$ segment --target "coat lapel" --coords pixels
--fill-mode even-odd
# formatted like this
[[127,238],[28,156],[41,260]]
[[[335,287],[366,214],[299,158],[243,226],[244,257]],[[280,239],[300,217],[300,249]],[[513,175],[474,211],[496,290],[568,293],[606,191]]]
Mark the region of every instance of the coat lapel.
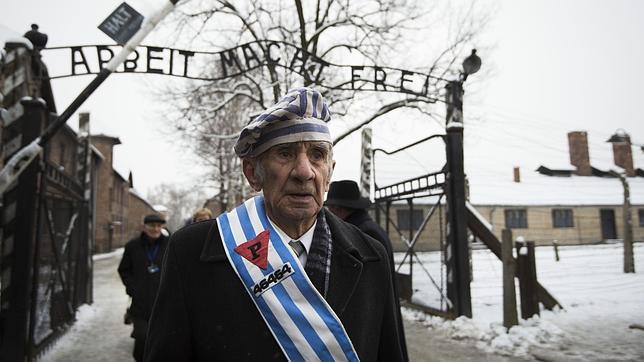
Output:
[[332,255],[332,260],[328,295],[326,300],[339,317],[342,314],[352,296],[359,281],[362,271],[363,263],[350,252],[346,250],[339,250],[340,248],[334,247]]
[[329,287],[329,291],[326,300],[339,317],[342,314],[353,295],[360,280],[364,263],[381,260],[373,249],[365,240],[365,236],[356,228],[344,222],[331,213],[326,211],[325,215],[331,231],[333,244],[331,269]]

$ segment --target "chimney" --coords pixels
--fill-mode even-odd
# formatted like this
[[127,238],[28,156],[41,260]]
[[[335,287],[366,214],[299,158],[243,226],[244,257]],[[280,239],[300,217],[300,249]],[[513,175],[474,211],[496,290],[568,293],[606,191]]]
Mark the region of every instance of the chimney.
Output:
[[588,148],[587,132],[583,131],[568,132],[569,153],[570,157],[570,163],[576,167],[576,174],[580,176],[591,176],[592,172]]
[[133,185],[133,175],[131,170],[129,173],[128,179],[129,187],[131,188],[135,187]]
[[520,167],[514,167],[513,170],[514,182],[519,183],[520,183]]
[[635,176],[635,170],[634,172],[630,135],[624,132],[617,135],[618,137],[613,136],[611,141],[613,150],[614,164],[624,169],[628,177],[632,177]]

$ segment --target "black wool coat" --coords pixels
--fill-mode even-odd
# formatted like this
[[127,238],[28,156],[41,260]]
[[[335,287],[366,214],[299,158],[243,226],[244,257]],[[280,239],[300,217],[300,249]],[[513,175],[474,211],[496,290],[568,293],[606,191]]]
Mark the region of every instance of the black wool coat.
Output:
[[[359,228],[363,232],[381,243],[385,248],[388,254],[392,278],[395,274],[395,268],[393,256],[393,249],[392,244],[387,234],[370,216],[366,210],[362,209],[358,209],[349,215],[345,220],[347,222]],[[394,279],[394,287],[396,304],[398,316],[401,343],[404,359],[408,359],[402,316],[400,313],[400,308],[398,288]]]
[[[186,226],[172,236],[165,259],[160,288],[149,325],[145,361],[284,361],[285,357],[226,257],[215,219]],[[329,286],[327,301],[341,321],[361,361],[403,361],[399,335],[399,326],[387,253],[379,243],[325,210],[332,237],[333,246]]]
[[393,248],[390,240],[386,233],[369,215],[366,210],[358,209],[348,216],[345,221],[358,227],[363,232],[380,242],[385,248],[392,261],[393,261]]
[[[122,281],[126,288],[126,292],[132,299],[132,303],[130,307],[130,315],[133,317],[148,320],[150,316],[159,285],[161,272],[153,273],[148,273],[148,267],[150,263],[147,256],[147,250],[151,247],[150,242],[142,232],[140,236],[131,240],[126,244],[122,258],[118,268],[118,272]],[[154,264],[162,269],[163,258],[168,242],[167,238],[162,235],[154,242],[159,244],[158,250],[154,259]]]

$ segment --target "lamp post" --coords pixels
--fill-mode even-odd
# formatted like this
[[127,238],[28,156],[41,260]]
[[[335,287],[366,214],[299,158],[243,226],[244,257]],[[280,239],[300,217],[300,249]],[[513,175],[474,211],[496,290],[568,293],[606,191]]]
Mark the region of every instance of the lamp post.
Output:
[[470,257],[465,216],[466,212],[465,199],[465,181],[463,155],[463,117],[462,113],[463,95],[463,84],[469,75],[478,71],[481,65],[481,61],[474,48],[471,54],[463,63],[463,67],[458,80],[450,81],[446,87],[446,140],[447,168],[448,172],[446,181],[448,194],[447,205],[448,231],[446,249],[447,294],[453,305],[455,315],[472,317],[470,282],[471,278],[470,267]]
[[[625,167],[626,173],[621,173],[611,169],[609,172],[612,176],[619,178],[623,188],[623,208],[622,212],[623,220],[623,228],[624,268],[624,273],[635,273],[633,246],[633,237],[632,218],[630,198],[630,188],[627,179],[629,170]],[[607,142],[612,143],[614,147],[619,146],[624,146],[629,147],[629,153],[631,145],[630,137],[623,129],[619,129],[616,133],[611,136]],[[630,167],[632,173],[632,163]]]

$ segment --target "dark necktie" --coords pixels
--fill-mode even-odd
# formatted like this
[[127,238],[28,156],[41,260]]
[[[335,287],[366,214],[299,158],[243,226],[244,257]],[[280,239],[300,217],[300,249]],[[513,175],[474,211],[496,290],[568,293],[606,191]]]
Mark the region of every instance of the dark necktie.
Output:
[[300,256],[306,252],[304,246],[301,241],[297,240],[291,240],[289,243],[289,245],[294,251],[298,257],[299,258]]

